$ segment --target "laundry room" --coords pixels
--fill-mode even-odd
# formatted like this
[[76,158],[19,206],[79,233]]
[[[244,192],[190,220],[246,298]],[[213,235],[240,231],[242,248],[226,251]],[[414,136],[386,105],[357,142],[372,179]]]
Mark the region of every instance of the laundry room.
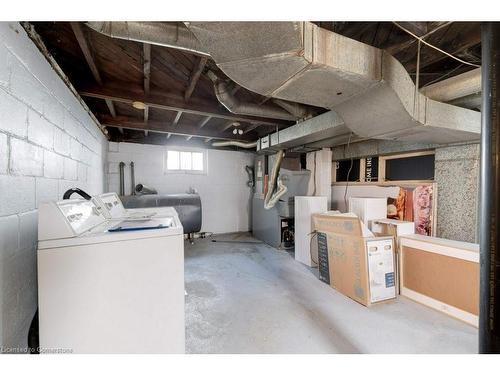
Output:
[[254,19],[228,18],[215,13],[207,20],[184,9],[175,18],[111,17],[20,17],[0,21],[0,353],[46,358],[45,354],[188,354],[195,359],[198,354],[500,354],[499,253],[499,145],[500,23],[479,17],[474,20],[413,21],[419,17],[393,15],[361,21],[348,17],[302,16],[303,20],[254,15]]

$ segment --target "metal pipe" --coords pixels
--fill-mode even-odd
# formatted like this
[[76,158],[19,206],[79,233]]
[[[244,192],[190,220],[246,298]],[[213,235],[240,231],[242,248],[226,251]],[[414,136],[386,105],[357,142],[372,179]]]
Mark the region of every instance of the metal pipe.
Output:
[[120,196],[124,196],[125,195],[124,188],[124,183],[125,185],[124,178],[124,170],[125,164],[124,162],[120,162],[119,165],[119,175],[120,181],[119,192]]
[[257,144],[257,141],[248,143],[237,141],[222,141],[220,142],[213,142],[211,145],[214,147],[223,147],[232,146],[239,147],[247,149],[254,148],[256,148]]
[[132,162],[130,163],[131,173],[131,195],[135,195],[136,194],[135,189],[135,167],[134,162]]
[[231,112],[237,114],[269,118],[279,119],[291,121],[295,121],[296,117],[288,112],[288,111],[278,107],[267,105],[261,105],[250,103],[242,103],[232,94],[228,85],[224,82],[218,79],[214,84],[214,88],[215,94],[220,103]]
[[447,102],[481,92],[481,67],[447,79],[422,88],[421,93],[431,99],[443,102]]
[[481,43],[482,57],[482,86],[483,90],[481,122],[480,201],[479,236],[480,248],[480,290],[479,323],[479,353],[500,353],[500,258],[498,245],[500,237],[500,202],[499,198],[500,188],[500,163],[499,159],[500,149],[500,107],[499,103],[500,63],[500,23],[489,22],[482,24],[482,39]]
[[86,22],[87,26],[100,33],[110,37],[163,46],[187,51],[201,55],[209,56],[209,53],[203,48],[198,40],[190,30],[183,23],[151,22]]
[[279,106],[284,109],[298,119],[306,119],[312,117],[313,115],[306,106],[296,103],[286,101],[279,99],[273,99],[272,101]]

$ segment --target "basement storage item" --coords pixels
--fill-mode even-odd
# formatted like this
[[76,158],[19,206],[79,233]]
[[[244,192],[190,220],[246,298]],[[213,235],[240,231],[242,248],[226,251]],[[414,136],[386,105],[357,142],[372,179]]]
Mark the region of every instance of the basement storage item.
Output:
[[295,196],[295,260],[296,260],[310,267],[317,266],[318,253],[317,248],[317,241],[313,240],[313,229],[312,214],[317,213],[322,213],[328,211],[328,198],[325,196]]
[[321,280],[325,282],[343,294],[366,306],[391,300],[396,297],[395,279],[394,248],[393,237],[374,237],[372,233],[364,227],[363,223],[353,214],[328,214],[313,214],[314,227],[317,232],[320,257],[319,271]]
[[387,198],[374,198],[354,197],[350,197],[348,211],[355,214],[370,230],[371,228],[371,221],[378,219],[387,219]]
[[479,245],[475,244],[415,234],[401,237],[399,253],[400,271],[400,290],[402,295],[461,320],[478,328],[479,300]]
[[107,220],[92,201],[77,199],[41,204],[39,208],[38,239],[38,284],[40,345],[43,352],[52,349],[65,349],[75,353],[184,353],[185,338],[184,309],[184,259],[182,227],[176,216],[137,220]]

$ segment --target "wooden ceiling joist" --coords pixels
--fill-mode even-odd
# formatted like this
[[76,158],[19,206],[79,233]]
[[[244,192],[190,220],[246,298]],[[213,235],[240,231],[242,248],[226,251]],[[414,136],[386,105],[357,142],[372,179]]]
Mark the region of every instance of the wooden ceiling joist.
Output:
[[230,113],[223,109],[216,103],[193,98],[189,103],[185,102],[183,97],[173,94],[167,94],[151,90],[149,96],[145,96],[142,89],[132,88],[132,84],[125,87],[119,87],[115,84],[103,86],[89,85],[78,90],[80,96],[112,100],[118,102],[130,104],[136,101],[141,102],[150,107],[165,110],[188,113],[206,117],[207,116],[233,121],[246,122],[259,122],[260,125],[274,126],[282,124],[289,124],[286,121],[241,115]]
[[202,120],[200,122],[198,125],[198,126],[200,129],[204,127],[212,118],[212,116],[208,116],[206,117]]
[[[80,48],[96,82],[102,86],[103,82],[96,64],[94,60],[92,52],[88,41],[79,22],[71,22],[71,27],[74,33]],[[113,103],[111,99],[107,98],[106,97],[105,101],[108,108],[112,116],[116,118],[116,111]]]
[[209,58],[205,57],[200,57],[198,63],[191,74],[188,86],[186,89],[184,96],[185,101],[189,101],[190,98],[202,73],[205,66]]
[[172,126],[176,126],[178,123],[181,117],[183,112],[182,111],[178,111],[172,124],[174,125]]
[[87,63],[87,64],[91,71],[93,76],[99,85],[103,84],[99,71],[96,65],[87,39],[79,22],[71,22],[71,27],[74,33],[80,48]]
[[146,130],[150,132],[170,134],[185,136],[190,136],[206,138],[206,137],[230,140],[246,140],[244,141],[252,140],[247,136],[236,136],[229,135],[225,136],[221,136],[217,130],[205,129],[200,129],[196,126],[188,125],[184,124],[182,127],[176,127],[171,124],[167,124],[164,122],[150,120],[147,125],[137,119],[124,116],[118,116],[115,118],[109,115],[96,115],[101,124],[105,126],[144,131]]

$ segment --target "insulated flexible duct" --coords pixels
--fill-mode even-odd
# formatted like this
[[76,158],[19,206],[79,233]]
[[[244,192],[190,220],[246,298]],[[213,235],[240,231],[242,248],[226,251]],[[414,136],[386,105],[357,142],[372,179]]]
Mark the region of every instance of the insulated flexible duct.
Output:
[[[274,164],[268,189],[264,202],[264,209],[268,210],[275,206],[281,196],[283,196],[288,190],[281,180],[278,176],[279,171],[281,163],[284,157],[284,150],[279,150],[276,156],[276,160]],[[273,192],[277,184],[277,190],[273,195],[273,193]]]
[[225,147],[232,146],[239,147],[247,149],[254,148],[256,148],[257,144],[257,142],[245,143],[246,142],[236,141],[222,141],[220,142],[213,142],[212,145],[214,147]]

